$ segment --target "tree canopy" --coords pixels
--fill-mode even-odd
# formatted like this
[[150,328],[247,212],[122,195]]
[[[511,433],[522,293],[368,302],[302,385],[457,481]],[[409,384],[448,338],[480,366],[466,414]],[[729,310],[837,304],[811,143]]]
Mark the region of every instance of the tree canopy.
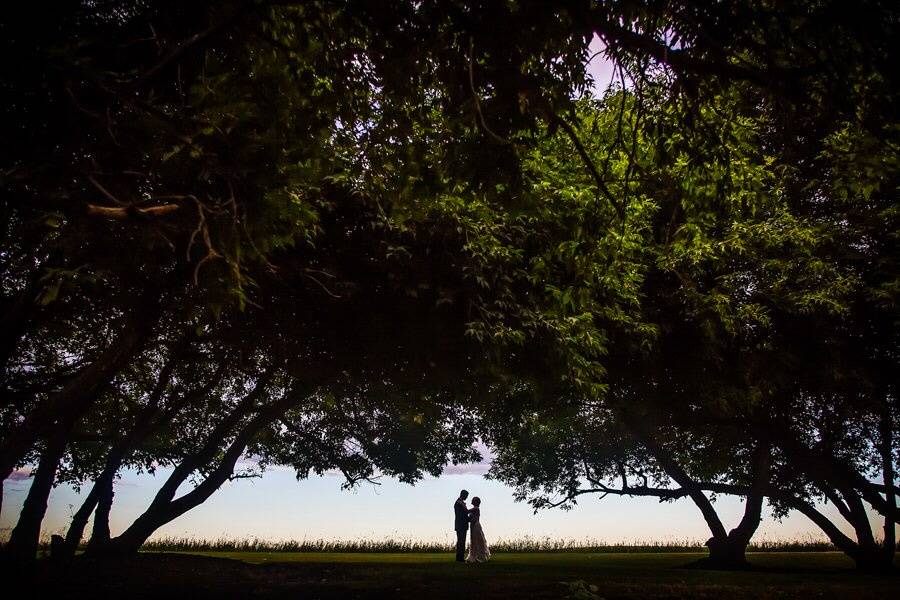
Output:
[[[529,2],[393,2],[242,0],[191,3],[107,0],[71,3],[50,11],[27,4],[10,9],[0,22],[4,147],[0,154],[3,404],[0,408],[0,476],[32,464],[34,479],[7,551],[22,558],[34,555],[51,486],[66,482],[88,490],[65,539],[72,553],[94,517],[89,550],[132,553],[160,526],[202,502],[246,465],[291,464],[300,476],[339,468],[351,485],[383,473],[411,483],[448,463],[477,459],[472,442],[485,438],[498,452],[492,473],[538,507],[570,505],[586,493],[692,498],[711,529],[710,562],[740,565],[766,499],[780,515],[800,510],[864,569],[890,566],[895,546],[898,401],[898,156],[897,9],[889,2],[863,0],[850,11],[834,2]],[[162,465],[172,470],[147,510],[118,537],[108,531],[114,480],[123,467],[153,471]],[[728,531],[709,500],[716,493],[746,497],[743,521]],[[593,82],[586,67],[596,46],[613,68],[612,82]],[[816,507],[831,501],[856,534],[852,540]],[[885,519],[880,544],[870,526],[866,505]]]

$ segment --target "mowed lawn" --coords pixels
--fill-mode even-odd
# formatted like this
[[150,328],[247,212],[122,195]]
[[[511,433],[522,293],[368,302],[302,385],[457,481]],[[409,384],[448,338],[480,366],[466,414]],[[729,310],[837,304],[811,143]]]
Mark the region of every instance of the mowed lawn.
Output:
[[[558,553],[496,554],[488,564],[456,564],[448,554],[253,553],[210,553],[150,553],[128,560],[95,562],[80,559],[65,567],[44,566],[34,591],[50,595],[63,592],[65,597],[166,597],[219,598],[239,597],[312,599],[361,598],[421,598],[427,600],[481,598],[725,598],[729,600],[757,598],[900,598],[900,579],[895,575],[868,575],[854,572],[850,561],[840,553],[752,553],[753,571],[723,572],[686,568],[702,554],[668,553]],[[577,590],[590,591],[596,595],[580,594]]]

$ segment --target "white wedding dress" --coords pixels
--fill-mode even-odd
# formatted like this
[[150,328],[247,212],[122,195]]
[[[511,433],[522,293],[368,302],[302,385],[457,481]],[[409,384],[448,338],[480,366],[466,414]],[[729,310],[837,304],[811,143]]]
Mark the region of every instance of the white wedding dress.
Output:
[[475,508],[470,512],[471,540],[468,555],[466,559],[467,563],[486,562],[490,559],[490,553],[480,521],[480,508]]

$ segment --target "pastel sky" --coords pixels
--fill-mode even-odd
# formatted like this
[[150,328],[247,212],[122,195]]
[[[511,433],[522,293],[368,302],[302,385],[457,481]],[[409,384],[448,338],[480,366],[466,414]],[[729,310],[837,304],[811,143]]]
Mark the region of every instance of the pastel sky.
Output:
[[[257,537],[270,540],[303,539],[414,539],[451,542],[453,521],[452,503],[462,487],[482,498],[482,521],[489,540],[544,537],[611,542],[706,540],[709,535],[700,513],[689,500],[661,504],[649,498],[587,497],[572,511],[550,510],[534,515],[528,505],[514,502],[511,488],[483,477],[487,464],[450,467],[440,478],[429,478],[413,486],[386,478],[378,487],[368,484],[351,491],[340,490],[341,477],[328,475],[297,482],[291,470],[276,468],[266,472],[261,478],[228,483],[204,504],[159,530],[154,537],[237,538]],[[126,471],[117,484],[111,523],[113,534],[122,530],[146,507],[168,471],[160,470],[155,477]],[[761,540],[824,538],[803,515],[793,515],[778,524],[768,515],[754,539]],[[43,532],[45,536],[64,531],[82,498],[66,485],[53,490]],[[0,537],[8,537],[31,481],[21,473],[5,482],[0,529]],[[726,523],[734,526],[740,518],[743,503],[738,499],[723,497],[715,503]],[[831,515],[830,507],[822,508]]]
[[605,47],[600,38],[595,35],[589,47],[589,55],[590,59],[587,65],[587,71],[594,80],[594,89],[599,95],[613,82],[614,70],[614,63],[606,59],[603,53]]

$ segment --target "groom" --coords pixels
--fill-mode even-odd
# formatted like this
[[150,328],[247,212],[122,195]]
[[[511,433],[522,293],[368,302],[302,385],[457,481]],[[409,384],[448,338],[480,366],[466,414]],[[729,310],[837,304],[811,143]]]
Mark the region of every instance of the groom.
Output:
[[458,498],[454,504],[455,520],[455,529],[457,534],[456,557],[456,561],[463,562],[466,542],[466,535],[469,525],[468,509],[465,502],[469,494],[467,490],[462,490]]

